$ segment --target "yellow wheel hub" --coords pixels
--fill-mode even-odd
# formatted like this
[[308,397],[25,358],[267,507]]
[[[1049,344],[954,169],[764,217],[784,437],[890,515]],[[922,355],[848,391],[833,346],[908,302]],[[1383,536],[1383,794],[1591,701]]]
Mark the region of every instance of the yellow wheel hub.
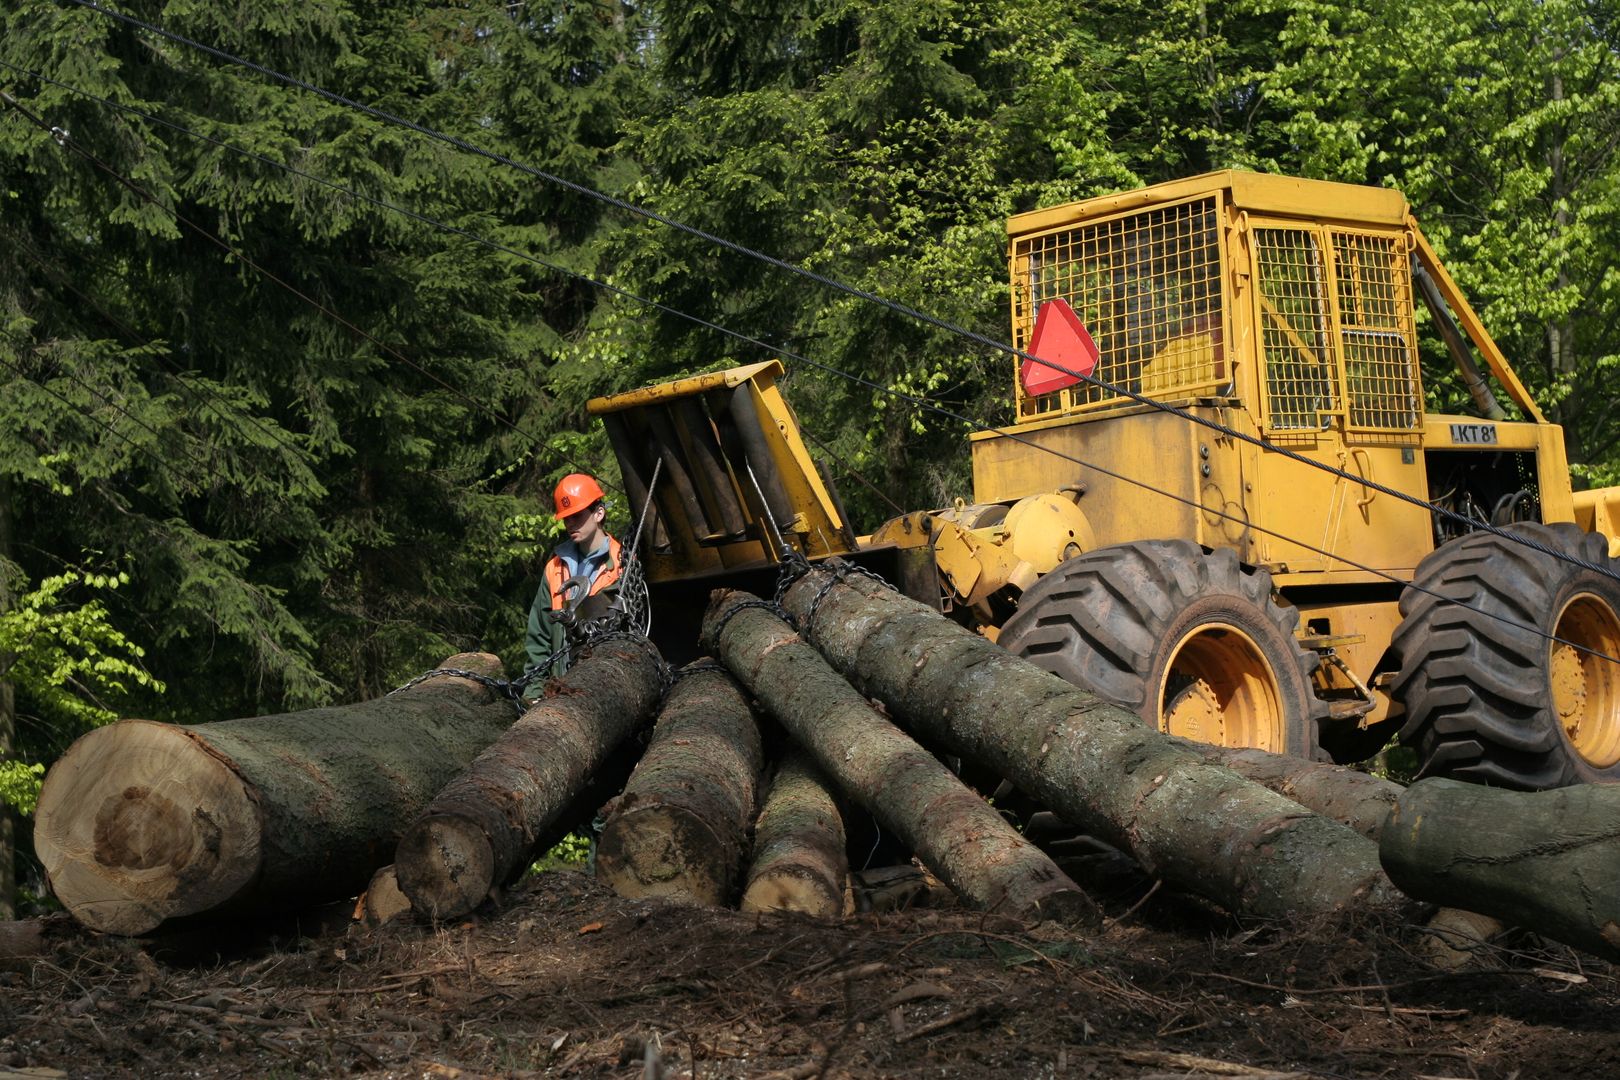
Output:
[[1608,603],[1591,594],[1579,594],[1568,602],[1559,616],[1553,633],[1557,639],[1550,644],[1548,668],[1552,706],[1573,749],[1594,768],[1606,768],[1620,762],[1620,662],[1620,619]]
[[1253,639],[1241,629],[1228,624],[1211,623],[1197,627],[1176,643],[1159,687],[1160,728],[1170,734],[1220,746],[1256,748],[1281,753],[1285,751],[1284,708],[1276,674]]
[[1202,679],[1197,679],[1172,695],[1164,710],[1162,725],[1164,730],[1196,741],[1225,746],[1225,724],[1220,702],[1214,689]]

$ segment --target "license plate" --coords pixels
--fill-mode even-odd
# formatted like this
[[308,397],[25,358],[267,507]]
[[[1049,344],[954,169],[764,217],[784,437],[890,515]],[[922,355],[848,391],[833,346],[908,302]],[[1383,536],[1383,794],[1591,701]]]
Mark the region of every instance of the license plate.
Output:
[[1452,442],[1457,444],[1480,445],[1494,445],[1498,443],[1496,427],[1492,424],[1450,424]]

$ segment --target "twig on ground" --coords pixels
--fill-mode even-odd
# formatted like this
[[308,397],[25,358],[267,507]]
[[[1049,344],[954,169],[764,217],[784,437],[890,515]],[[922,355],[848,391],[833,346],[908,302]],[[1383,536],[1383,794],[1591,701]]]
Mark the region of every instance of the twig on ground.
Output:
[[894,1038],[896,1043],[905,1043],[913,1040],[965,1022],[987,1016],[993,1011],[988,1003],[981,1003],[956,1012],[936,1020],[910,1029]]

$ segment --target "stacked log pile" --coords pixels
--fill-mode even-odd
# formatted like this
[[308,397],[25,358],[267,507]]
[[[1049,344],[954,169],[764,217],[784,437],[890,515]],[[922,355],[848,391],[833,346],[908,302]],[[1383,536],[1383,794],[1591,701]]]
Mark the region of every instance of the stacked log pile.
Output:
[[[79,740],[50,772],[40,802],[36,843],[58,898],[87,927],[134,935],[189,916],[352,895],[375,876],[374,895],[356,909],[373,924],[405,906],[434,921],[470,913],[527,868],[538,850],[602,807],[595,872],[621,894],[836,918],[851,910],[843,805],[863,808],[970,907],[1094,928],[1101,914],[1082,887],[947,768],[939,754],[964,757],[999,774],[1058,817],[1134,860],[1150,876],[1243,915],[1275,918],[1371,909],[1425,919],[1439,903],[1502,919],[1607,958],[1620,960],[1620,892],[1607,868],[1620,826],[1620,785],[1526,795],[1429,780],[1405,789],[1349,770],[1177,741],[868,578],[823,566],[806,572],[773,603],[717,589],[703,621],[707,659],[672,678],[650,643],[625,636],[598,643],[520,719],[492,682],[444,675],[373,703],[187,728],[128,720]],[[496,676],[494,657],[459,656],[446,663]]]
[[828,775],[917,853],[918,857],[972,906],[990,911],[1097,925],[1101,917],[1091,899],[1037,847],[1022,837],[936,758],[887,721],[780,618],[754,596],[729,590],[716,591],[705,618],[705,640]]
[[1070,822],[1133,856],[1152,875],[1207,897],[1236,913],[1275,917],[1374,907],[1398,908],[1404,901],[1380,868],[1376,844],[1364,836],[1185,748],[1120,709],[1039,669],[868,577],[818,568],[802,576],[785,595],[783,605],[830,664],[922,738],[988,766]]

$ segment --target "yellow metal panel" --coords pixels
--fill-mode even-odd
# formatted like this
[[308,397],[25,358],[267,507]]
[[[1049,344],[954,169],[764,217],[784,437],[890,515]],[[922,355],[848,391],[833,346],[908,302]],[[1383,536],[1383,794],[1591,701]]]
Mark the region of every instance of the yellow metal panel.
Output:
[[[1196,506],[1207,497],[1203,486],[1221,477],[1201,478],[1200,446],[1213,445],[1213,435],[1177,417],[1152,410],[1131,413],[1081,417],[978,434],[971,442],[976,503],[1011,502],[1082,483],[1087,491],[1078,503],[1100,546],[1147,538],[1182,537],[1198,540],[1214,532]],[[1241,483],[1233,463],[1224,487],[1207,495],[1219,505],[1241,501]],[[1194,411],[1232,421],[1232,413],[1200,407]],[[1240,541],[1215,535],[1211,543],[1233,547]],[[1093,463],[1117,475],[1111,476],[1087,466]]]
[[1232,170],[1225,170],[1012,216],[1006,225],[1009,235],[1017,236],[1073,225],[1096,217],[1136,210],[1144,207],[1226,191],[1232,204],[1257,213],[1392,225],[1403,224],[1409,210],[1404,196],[1397,190]]
[[[1431,517],[1428,510],[1276,453],[1252,450],[1253,489],[1250,504],[1256,525],[1276,534],[1257,537],[1257,561],[1281,571],[1318,573],[1354,569],[1346,560],[1407,578],[1418,562],[1433,549]],[[1422,496],[1427,486],[1422,454],[1405,447],[1383,446],[1344,448],[1336,438],[1324,437],[1313,446],[1290,447],[1305,457],[1402,492]]]
[[664,581],[723,568],[739,568],[777,561],[783,555],[778,539],[813,559],[848,553],[852,546],[835,498],[822,479],[801,438],[796,419],[774,383],[782,365],[776,360],[702,375],[590,401],[590,410],[606,419],[623,474],[643,487],[652,483],[655,464],[659,470],[654,499],[663,538],[647,560],[649,581]]
[[798,513],[792,528],[806,537],[807,554],[813,557],[841,554],[849,549],[843,538],[844,523],[803,441],[796,418],[774,381],[774,374],[757,376],[747,382],[765,421],[765,434],[792,502]]
[[1542,506],[1542,520],[1548,522],[1566,522],[1575,520],[1575,507],[1562,426],[1550,424],[1535,425],[1538,436],[1538,477]]
[[1620,556],[1620,486],[1575,492],[1572,498],[1575,522],[1588,532],[1600,532],[1608,538],[1610,558]]
[[638,389],[611,396],[592,398],[587,403],[587,412],[593,416],[654,404],[664,403],[673,399],[701,394],[714,389],[731,389],[757,377],[772,381],[785,371],[779,360],[772,359],[761,363],[714,372]]

